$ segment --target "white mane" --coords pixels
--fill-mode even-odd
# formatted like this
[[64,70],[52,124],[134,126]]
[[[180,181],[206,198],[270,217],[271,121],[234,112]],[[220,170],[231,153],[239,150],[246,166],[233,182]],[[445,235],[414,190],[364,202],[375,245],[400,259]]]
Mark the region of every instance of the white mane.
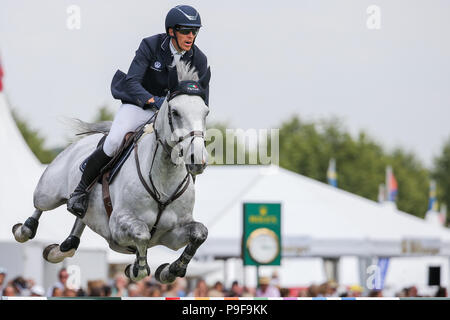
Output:
[[190,81],[188,80],[198,81],[199,79],[198,73],[195,68],[196,67],[191,67],[191,66],[190,62],[179,61],[176,65],[177,69],[178,79],[178,81]]

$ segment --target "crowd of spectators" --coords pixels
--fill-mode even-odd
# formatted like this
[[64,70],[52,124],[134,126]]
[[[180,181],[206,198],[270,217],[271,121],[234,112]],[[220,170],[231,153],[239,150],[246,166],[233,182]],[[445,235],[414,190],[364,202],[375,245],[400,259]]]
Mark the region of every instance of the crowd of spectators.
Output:
[[[88,281],[87,288],[70,288],[67,283],[68,275],[67,270],[63,268],[59,271],[57,281],[46,291],[32,280],[18,277],[6,282],[6,270],[0,268],[0,296],[51,297],[169,297],[297,297],[362,297],[364,289],[360,285],[346,286],[339,286],[335,281],[328,281],[319,285],[313,285],[303,288],[280,288],[277,276],[259,278],[259,284],[257,288],[250,288],[243,286],[237,281],[233,282],[230,288],[226,288],[222,282],[218,281],[209,287],[204,279],[197,279],[191,289],[185,278],[178,278],[171,284],[160,284],[151,275],[137,282],[132,282],[122,273],[118,273],[108,282],[100,280]],[[420,297],[416,287],[412,286],[404,289],[397,293],[396,297]],[[440,286],[433,297],[447,297],[447,290]],[[364,295],[370,297],[383,297],[383,292],[379,290],[373,290]]]

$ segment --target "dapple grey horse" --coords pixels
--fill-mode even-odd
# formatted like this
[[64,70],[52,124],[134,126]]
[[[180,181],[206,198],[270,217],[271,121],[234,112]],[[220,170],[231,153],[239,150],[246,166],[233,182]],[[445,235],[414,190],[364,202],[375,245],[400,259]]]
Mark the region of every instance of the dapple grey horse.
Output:
[[[137,281],[149,275],[150,269],[147,263],[147,249],[156,245],[163,245],[175,251],[186,246],[181,256],[174,262],[161,265],[154,274],[161,283],[172,283],[176,277],[184,277],[187,266],[198,248],[207,238],[208,230],[202,223],[194,221],[193,212],[195,197],[193,176],[202,173],[207,163],[207,154],[204,137],[206,118],[210,109],[199,95],[179,94],[169,101],[165,101],[157,114],[152,130],[142,136],[138,142],[139,165],[133,152],[129,157],[110,186],[111,200],[113,211],[108,219],[102,197],[102,186],[96,183],[91,192],[88,211],[82,220],[77,218],[70,235],[63,243],[48,246],[44,251],[44,258],[51,263],[61,262],[64,258],[73,256],[79,244],[82,233],[86,225],[105,239],[111,249],[121,253],[136,253],[135,262],[124,271],[131,280]],[[34,201],[35,213],[23,224],[17,224],[12,228],[16,241],[25,242],[35,236],[41,214],[64,204],[80,179],[81,173],[79,168],[82,161],[90,155],[103,135],[102,133],[87,135],[69,146],[55,158],[42,175],[34,193]],[[209,84],[210,70],[200,80],[194,68],[180,62],[169,86],[175,88],[180,81],[194,81],[204,89]],[[89,124],[79,121],[79,131],[108,133],[111,123]],[[183,182],[186,189],[178,198],[164,207],[155,230],[151,232],[157,220],[161,204],[175,194]],[[137,171],[138,164],[147,188],[151,185],[152,191],[160,196],[160,203],[150,196],[149,192],[139,180]]]

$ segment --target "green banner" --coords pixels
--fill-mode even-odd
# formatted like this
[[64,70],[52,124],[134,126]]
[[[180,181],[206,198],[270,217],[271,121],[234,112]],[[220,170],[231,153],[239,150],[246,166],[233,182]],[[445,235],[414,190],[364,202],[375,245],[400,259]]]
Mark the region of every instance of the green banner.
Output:
[[243,233],[242,250],[242,254],[244,265],[281,265],[281,203],[243,203],[243,224],[244,228]]

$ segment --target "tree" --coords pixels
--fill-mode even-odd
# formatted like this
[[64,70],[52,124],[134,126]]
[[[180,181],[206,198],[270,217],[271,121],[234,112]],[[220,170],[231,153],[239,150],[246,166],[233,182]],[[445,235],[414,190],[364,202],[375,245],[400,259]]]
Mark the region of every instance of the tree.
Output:
[[339,188],[372,200],[377,201],[379,183],[385,182],[385,171],[387,164],[392,166],[399,185],[398,198],[397,204],[399,209],[423,218],[427,208],[428,180],[428,171],[413,154],[405,152],[399,148],[390,153],[386,152],[382,146],[362,131],[354,139],[339,119],[332,118],[314,122],[303,121],[296,115],[290,120],[283,123],[280,129],[280,166],[287,169],[323,182],[327,181],[326,174],[330,158],[334,158],[336,162]]
[[40,134],[38,130],[32,129],[28,124],[26,120],[19,116],[17,112],[13,110],[12,114],[18,128],[29,147],[41,163],[46,164],[50,163],[57,155],[58,153],[52,150],[48,149],[44,146],[45,140]]
[[[450,209],[450,136],[444,143],[442,149],[441,154],[434,159],[432,177],[436,181],[437,187],[437,196],[439,203],[444,204]],[[450,222],[449,217],[447,217],[447,222]]]
[[114,118],[114,113],[109,110],[107,105],[104,105],[99,108],[98,113],[94,119],[94,122],[108,121],[112,121]]
[[429,181],[430,173],[421,163],[414,154],[406,152],[398,148],[390,154],[387,157],[388,164],[391,164],[398,184],[397,207],[401,210],[410,213],[412,213],[417,216],[423,218],[427,210],[428,204]]

